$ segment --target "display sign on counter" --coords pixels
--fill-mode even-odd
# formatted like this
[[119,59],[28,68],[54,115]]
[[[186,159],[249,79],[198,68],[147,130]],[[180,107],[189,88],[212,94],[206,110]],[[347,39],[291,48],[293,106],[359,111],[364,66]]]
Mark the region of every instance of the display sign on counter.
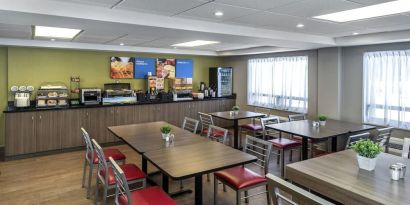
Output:
[[137,57],[136,59],[135,57],[135,65],[134,74],[134,78],[138,79],[142,79],[146,78],[148,72],[151,72],[154,76],[155,72],[155,67],[156,59],[152,58],[141,58]]
[[177,59],[176,62],[176,78],[192,78],[193,76],[193,60],[191,59]]

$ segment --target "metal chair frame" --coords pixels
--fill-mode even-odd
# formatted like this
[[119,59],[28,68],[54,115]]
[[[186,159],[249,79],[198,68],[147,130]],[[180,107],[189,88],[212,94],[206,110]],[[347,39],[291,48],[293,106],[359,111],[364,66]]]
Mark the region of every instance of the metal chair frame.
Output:
[[120,195],[124,195],[127,199],[128,203],[128,205],[132,205],[133,204],[130,190],[125,175],[123,171],[114,160],[110,157],[109,156],[109,161],[111,162],[114,175],[116,183],[115,186],[115,199],[114,201],[115,205],[120,205],[118,199]]
[[[266,117],[272,116],[271,115],[271,109],[262,107],[255,107],[254,111],[257,113],[262,113],[266,115]],[[243,133],[248,134],[251,132],[252,134],[252,136],[257,137],[259,133],[258,131],[254,130],[251,131],[247,129],[243,129],[241,126],[239,129],[239,134],[242,135]],[[256,125],[257,123],[261,123],[261,118],[252,118],[252,124]]]
[[279,134],[280,133],[271,129],[266,129],[266,125],[276,124],[280,123],[280,121],[279,117],[275,116],[271,116],[269,117],[261,118],[260,121],[261,121],[262,129],[262,136],[264,140],[267,140],[267,136],[268,136],[275,138],[279,138],[275,136]]
[[[280,178],[269,173],[266,176],[268,180],[268,186],[269,194],[274,205],[290,204],[293,205],[303,204],[320,205],[334,205],[330,202],[305,190],[290,183]],[[283,194],[284,191],[287,194]]]
[[200,134],[203,135],[204,133],[203,131],[208,129],[209,127],[209,125],[214,125],[214,121],[213,120],[212,115],[206,114],[207,113],[198,112],[200,120],[201,125],[201,129]]
[[199,124],[199,121],[198,120],[187,117],[185,117],[182,125],[182,129],[189,131],[195,134],[197,133],[197,129]]
[[[87,131],[83,128],[81,128],[81,130],[83,137],[85,143],[86,149],[84,160],[83,171],[82,184],[82,188],[86,187],[85,186],[86,174],[87,166],[89,167],[89,171],[87,185],[88,183],[87,190],[87,198],[90,198],[91,188],[91,181],[93,173],[94,165],[93,161],[94,157],[94,148],[92,144],[91,139]],[[125,159],[120,161],[123,162],[121,163],[125,164]]]
[[[265,175],[268,173],[270,159],[272,147],[270,143],[266,141],[247,135],[245,140],[245,145],[242,150],[247,153],[257,156],[258,160],[252,164],[254,164],[259,167],[263,169]],[[237,189],[232,185],[214,175],[214,205],[217,205],[217,199],[218,181],[222,182],[223,185],[226,185],[236,191],[236,204],[239,205],[244,198],[247,204],[249,202],[249,198],[258,195],[262,194],[266,194],[268,203],[270,205],[271,203],[268,191],[258,193],[251,195],[248,194],[248,190],[258,187],[262,186],[266,186],[266,189],[268,189],[267,182],[256,184],[256,185],[240,189]],[[244,192],[245,197],[241,197],[241,192]]]
[[[103,205],[106,205],[108,196],[109,197],[113,196],[115,195],[108,195],[108,190],[116,188],[115,187],[115,185],[110,185],[108,184],[109,174],[109,167],[107,161],[105,160],[105,156],[103,150],[99,144],[94,140],[96,139],[91,139],[92,143],[95,149],[98,159],[97,173],[95,190],[94,203],[96,205],[97,205],[97,202],[99,194],[98,192],[99,190],[99,186],[100,182],[102,184],[104,188],[103,193]],[[146,177],[141,179],[134,180],[130,181],[126,181],[129,186],[131,184],[142,183],[142,187],[140,187],[133,190],[141,189],[146,187]],[[104,175],[103,177],[99,171],[104,170]]]
[[410,160],[410,138],[406,138],[402,139],[404,140],[402,152],[402,157],[407,158],[409,158]]
[[385,128],[377,129],[378,133],[378,134],[374,140],[374,141],[378,143],[385,148],[385,153],[388,153],[389,149],[389,144],[393,129],[395,129],[392,127],[389,127]]
[[347,141],[346,144],[345,150],[350,149],[350,147],[352,144],[353,143],[363,139],[369,139],[370,135],[370,133],[366,132],[367,133],[363,133],[349,136]]
[[[228,131],[229,130],[213,125],[209,125],[208,130],[207,138],[211,140],[219,142],[225,145],[227,141]],[[223,132],[223,135],[219,135],[214,131],[218,131]]]
[[306,115],[304,114],[296,114],[292,115],[289,115],[288,118],[290,122],[293,121],[306,120]]

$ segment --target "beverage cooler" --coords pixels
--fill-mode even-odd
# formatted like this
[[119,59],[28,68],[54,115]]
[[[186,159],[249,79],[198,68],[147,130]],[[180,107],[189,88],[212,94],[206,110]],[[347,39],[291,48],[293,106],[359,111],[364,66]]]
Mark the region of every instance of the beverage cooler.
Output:
[[209,86],[216,91],[216,96],[218,97],[231,96],[233,91],[233,71],[231,67],[211,67],[209,70]]

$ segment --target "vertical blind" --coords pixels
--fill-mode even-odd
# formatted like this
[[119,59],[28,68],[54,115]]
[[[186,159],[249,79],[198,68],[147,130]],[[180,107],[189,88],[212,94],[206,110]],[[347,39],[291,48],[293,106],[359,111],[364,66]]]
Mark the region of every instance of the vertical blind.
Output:
[[408,129],[410,128],[410,50],[401,50],[399,51],[392,51],[370,52],[365,53],[363,61],[364,77],[364,83],[363,118],[364,122],[372,123],[380,125],[386,125]]
[[258,106],[278,109],[302,113],[306,113],[308,104],[308,56],[295,56],[293,57],[281,57],[257,59],[250,59],[248,62],[248,79],[247,83],[248,87],[247,94],[247,100],[248,104]]

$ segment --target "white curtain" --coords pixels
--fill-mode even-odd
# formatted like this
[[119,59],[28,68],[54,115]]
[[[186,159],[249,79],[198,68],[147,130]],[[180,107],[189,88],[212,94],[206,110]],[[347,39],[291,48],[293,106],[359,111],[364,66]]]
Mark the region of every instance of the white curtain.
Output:
[[306,113],[308,104],[308,56],[295,56],[293,57],[281,57],[257,59],[250,59],[248,62],[248,89],[247,100],[248,104],[258,106],[278,109],[292,111],[302,113]]
[[402,50],[400,51],[392,51],[370,52],[364,54],[363,64],[364,72],[364,93],[363,114],[364,122],[372,123],[382,125],[386,125],[408,129],[410,128],[410,50]]

